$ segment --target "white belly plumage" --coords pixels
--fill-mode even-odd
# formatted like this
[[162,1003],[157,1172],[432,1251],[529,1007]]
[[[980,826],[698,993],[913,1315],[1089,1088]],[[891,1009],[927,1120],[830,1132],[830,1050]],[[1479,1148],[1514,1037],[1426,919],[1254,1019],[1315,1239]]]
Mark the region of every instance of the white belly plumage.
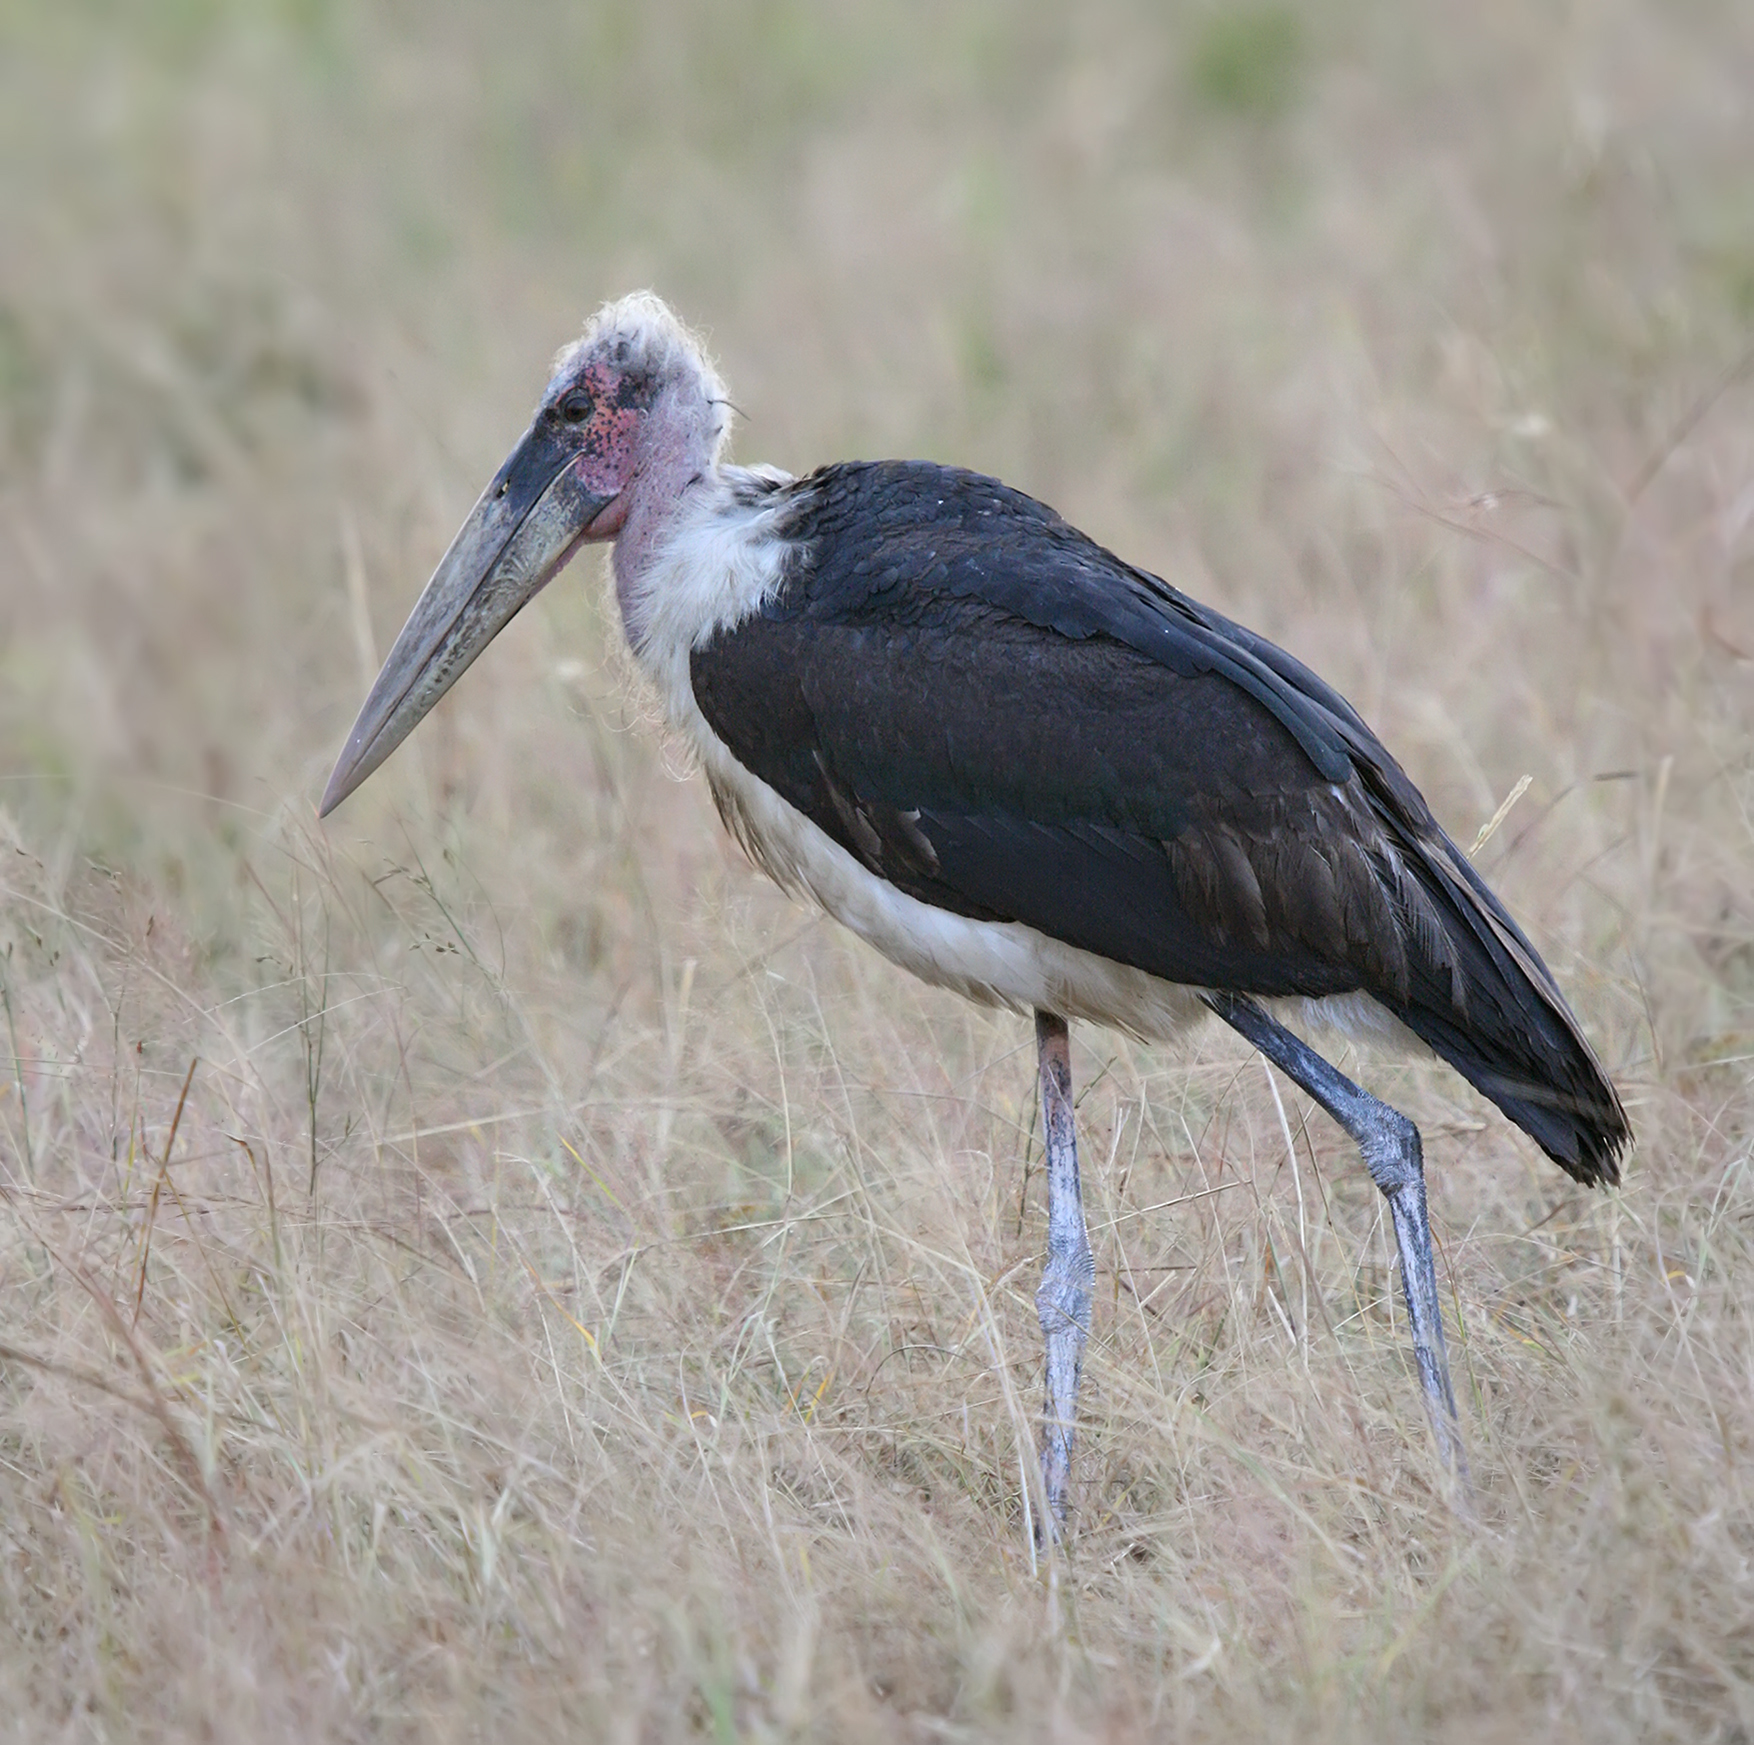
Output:
[[1168,1038],[1204,1013],[1197,992],[1066,944],[1020,923],[975,920],[924,904],[864,867],[856,858],[741,765],[713,735],[713,753],[703,748],[703,763],[722,817],[752,858],[787,890],[811,899],[890,960],[924,980],[984,1003],[1024,1011],[1040,1009],[1114,1025],[1145,1038]]
[[[712,750],[702,744],[703,764],[720,814],[751,858],[787,891],[813,901],[895,964],[924,980],[985,1004],[1022,1011],[1043,1010],[1116,1027],[1146,1040],[1168,1040],[1209,1013],[1197,988],[1171,982],[1071,945],[1021,923],[979,921],[922,903],[871,871],[737,761],[702,721],[701,728],[712,740]],[[1263,1002],[1302,1031],[1337,1031],[1356,1040],[1385,1043],[1402,1052],[1427,1053],[1425,1045],[1366,993],[1319,998],[1285,997]]]

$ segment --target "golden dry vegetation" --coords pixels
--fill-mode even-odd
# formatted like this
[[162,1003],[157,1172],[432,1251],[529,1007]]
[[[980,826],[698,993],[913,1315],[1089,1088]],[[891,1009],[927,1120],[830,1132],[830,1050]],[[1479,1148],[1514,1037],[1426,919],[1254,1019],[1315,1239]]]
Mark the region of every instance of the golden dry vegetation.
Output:
[[[1093,4],[327,4],[322,0],[8,3],[0,13],[0,1734],[15,1739],[1748,1739],[1754,1731],[1754,1178],[1754,381],[1754,14],[1738,0]],[[743,866],[628,675],[592,564],[552,587],[386,769],[325,828],[311,804],[380,653],[588,307],[648,282],[709,331],[746,418],[738,453],[797,467],[848,454],[928,454],[992,469],[1302,656],[1358,702],[1465,845],[1530,776],[1479,859],[1543,948],[1624,1090],[1640,1139],[1621,1193],[1577,1192],[1447,1069],[1364,1059],[1355,1068],[1424,1126],[1478,1518],[1449,1511],[1425,1440],[1378,1199],[1338,1132],[1215,1028],[1177,1053],[1074,1033],[1099,1288],[1073,1547],[1053,1579],[1031,1567],[1019,1516],[1040,1385],[1031,1292],[1043,1235],[1028,1024],[917,987]]]

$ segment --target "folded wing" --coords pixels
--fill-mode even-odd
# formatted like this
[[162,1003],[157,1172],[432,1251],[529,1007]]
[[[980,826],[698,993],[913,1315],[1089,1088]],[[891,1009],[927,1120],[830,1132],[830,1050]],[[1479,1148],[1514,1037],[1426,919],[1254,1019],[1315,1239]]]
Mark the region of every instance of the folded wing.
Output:
[[879,876],[921,901],[974,918],[1013,921],[1175,983],[1269,996],[1367,993],[1443,1055],[1579,1180],[1613,1179],[1628,1130],[1619,1103],[1539,956],[1433,819],[1414,786],[1347,703],[1287,654],[1107,553],[1041,505],[988,479],[917,462],[832,468],[799,482],[791,529],[798,560],[768,608],[697,647],[690,666],[698,705],[737,759]]

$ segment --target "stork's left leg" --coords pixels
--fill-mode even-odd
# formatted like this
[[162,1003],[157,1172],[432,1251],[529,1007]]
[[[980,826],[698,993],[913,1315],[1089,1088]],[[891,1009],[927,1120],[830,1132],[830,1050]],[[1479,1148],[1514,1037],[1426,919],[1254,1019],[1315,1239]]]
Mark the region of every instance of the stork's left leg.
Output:
[[1360,1089],[1246,996],[1214,993],[1205,996],[1207,1005],[1320,1104],[1358,1143],[1368,1170],[1390,1203],[1417,1366],[1440,1458],[1465,1488],[1467,1469],[1448,1370],[1434,1267],[1419,1132],[1410,1120]]
[[1055,1014],[1036,1012],[1040,1088],[1049,1200],[1048,1259],[1035,1301],[1046,1344],[1046,1394],[1041,1468],[1047,1515],[1035,1526],[1038,1545],[1058,1537],[1065,1518],[1082,1357],[1089,1331],[1094,1267],[1082,1206],[1072,1098],[1067,1022]]

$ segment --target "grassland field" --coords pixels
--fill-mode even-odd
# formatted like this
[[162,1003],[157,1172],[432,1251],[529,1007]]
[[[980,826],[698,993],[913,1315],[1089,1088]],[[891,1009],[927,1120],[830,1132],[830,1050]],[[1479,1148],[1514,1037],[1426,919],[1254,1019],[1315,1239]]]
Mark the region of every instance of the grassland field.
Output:
[[[1754,10],[1733,0],[1205,0],[919,4],[0,0],[0,1740],[1741,1741],[1754,1730]],[[348,808],[319,826],[313,803],[369,678],[437,555],[525,421],[552,354],[599,300],[649,284],[707,332],[742,414],[735,453],[801,470],[829,458],[923,454],[1002,474],[1125,554],[1283,643],[1354,699],[1538,942],[1623,1091],[1639,1136],[1623,1189],[1577,1191],[1446,1068],[1347,1052],[1342,1063],[1421,1123],[1476,1511],[1454,1513],[1424,1435],[1381,1201],[1332,1124],[1216,1027],[1175,1051],[1073,1030],[1098,1290],[1069,1554],[1036,1568],[1020,1515],[1041,1387],[1032,1293],[1045,1231],[1029,1024],[918,986],[748,869],[628,666],[595,558],[555,583]]]

